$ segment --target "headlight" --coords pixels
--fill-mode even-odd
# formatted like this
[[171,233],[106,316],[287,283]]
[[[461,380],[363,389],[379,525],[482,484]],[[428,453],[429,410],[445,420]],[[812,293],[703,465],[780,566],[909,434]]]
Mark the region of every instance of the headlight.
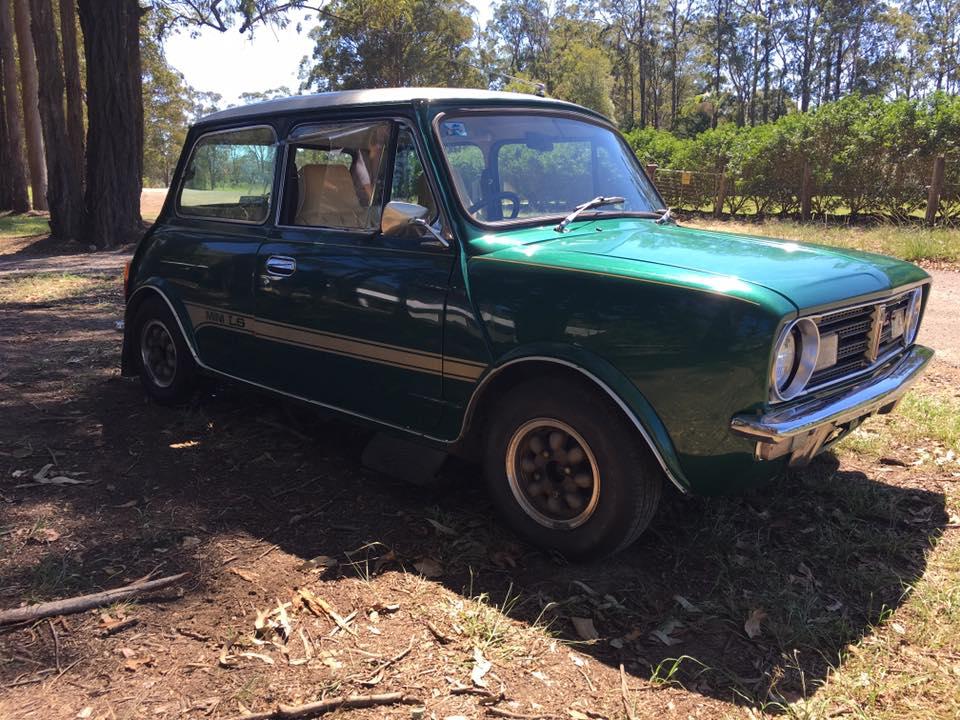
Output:
[[904,337],[905,345],[909,346],[915,342],[919,327],[920,315],[922,303],[922,288],[917,288],[911,291],[907,312]]
[[772,375],[772,395],[775,400],[785,401],[794,398],[802,392],[810,379],[817,364],[820,341],[819,331],[815,323],[807,318],[802,318],[789,324],[785,327],[777,346]]

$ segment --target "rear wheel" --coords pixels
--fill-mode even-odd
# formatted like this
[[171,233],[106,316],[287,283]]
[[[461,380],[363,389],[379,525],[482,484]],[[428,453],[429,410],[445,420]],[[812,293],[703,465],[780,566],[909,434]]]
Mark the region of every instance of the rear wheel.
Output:
[[575,381],[546,379],[527,382],[509,392],[488,425],[484,469],[489,492],[510,526],[538,545],[573,558],[599,557],[617,552],[632,543],[648,525],[659,501],[663,475],[635,427],[624,418],[622,412],[596,390]]
[[144,301],[136,313],[133,325],[134,337],[137,344],[137,356],[141,383],[148,394],[157,401],[166,404],[178,404],[188,399],[196,386],[196,367],[189,349],[169,308],[160,298],[152,297]]

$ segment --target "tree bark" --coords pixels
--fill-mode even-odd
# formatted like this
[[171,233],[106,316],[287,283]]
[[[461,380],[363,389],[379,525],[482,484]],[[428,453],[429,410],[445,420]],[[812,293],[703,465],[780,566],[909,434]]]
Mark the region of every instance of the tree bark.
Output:
[[64,84],[51,0],[30,0],[32,19],[31,27],[40,77],[39,106],[44,141],[47,149],[46,166],[48,179],[47,198],[50,211],[50,225],[52,234],[60,240],[80,240],[83,228],[83,194],[81,178],[82,169],[76,166],[64,112]]
[[28,0],[14,0],[15,29],[20,63],[21,92],[27,156],[33,208],[37,210],[47,210],[46,193],[46,170],[44,158],[44,149],[38,105],[38,73],[33,40],[30,29],[30,14]]
[[60,0],[60,33],[62,45],[63,69],[66,91],[66,108],[67,130],[74,167],[74,171],[83,183],[84,160],[84,148],[85,144],[84,129],[83,100],[77,38],[76,0]]
[[18,94],[17,67],[14,45],[14,36],[11,0],[0,0],[0,57],[2,57],[2,90],[4,94],[4,106],[7,134],[8,160],[11,188],[11,199],[10,206],[14,213],[27,212],[30,208],[27,186],[27,175],[23,149],[23,128],[20,116]]
[[86,212],[84,240],[99,247],[110,248],[137,239],[142,231],[140,200],[142,181],[143,119],[139,35],[139,26],[142,10],[137,0],[78,0],[78,11],[83,34],[87,74],[87,102],[88,118],[85,202]]
[[[6,168],[10,167],[8,139],[5,116],[5,110],[4,93],[2,87],[2,81],[0,81],[0,168]],[[10,208],[12,203],[12,188],[10,180],[10,174],[6,172],[0,172],[0,212],[4,211]],[[2,78],[2,68],[3,66],[2,57],[0,57],[0,78]]]

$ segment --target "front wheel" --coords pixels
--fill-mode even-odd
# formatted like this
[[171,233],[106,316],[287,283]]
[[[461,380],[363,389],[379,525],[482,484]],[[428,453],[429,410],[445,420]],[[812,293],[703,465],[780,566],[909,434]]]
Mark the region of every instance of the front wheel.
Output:
[[649,526],[661,494],[663,475],[636,428],[623,417],[622,412],[597,390],[573,381],[547,379],[528,382],[509,392],[488,425],[484,467],[488,490],[510,526],[536,544],[575,559],[595,558],[614,553],[630,545]]

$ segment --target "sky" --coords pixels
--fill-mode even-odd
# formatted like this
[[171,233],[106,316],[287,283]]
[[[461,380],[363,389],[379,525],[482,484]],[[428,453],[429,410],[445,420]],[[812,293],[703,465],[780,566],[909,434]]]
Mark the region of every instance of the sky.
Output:
[[[241,92],[260,91],[286,86],[295,94],[299,85],[298,70],[301,59],[312,54],[313,46],[307,35],[316,22],[304,19],[312,13],[303,12],[290,14],[291,23],[284,31],[262,26],[257,28],[251,40],[248,34],[241,35],[235,29],[222,33],[206,27],[194,38],[184,31],[166,40],[165,47],[168,62],[185,76],[186,82],[198,90],[219,93],[223,98],[222,105],[238,104]],[[469,0],[477,10],[477,20],[482,28],[491,15],[491,2],[487,0]],[[295,32],[298,22],[302,24],[302,32]]]

